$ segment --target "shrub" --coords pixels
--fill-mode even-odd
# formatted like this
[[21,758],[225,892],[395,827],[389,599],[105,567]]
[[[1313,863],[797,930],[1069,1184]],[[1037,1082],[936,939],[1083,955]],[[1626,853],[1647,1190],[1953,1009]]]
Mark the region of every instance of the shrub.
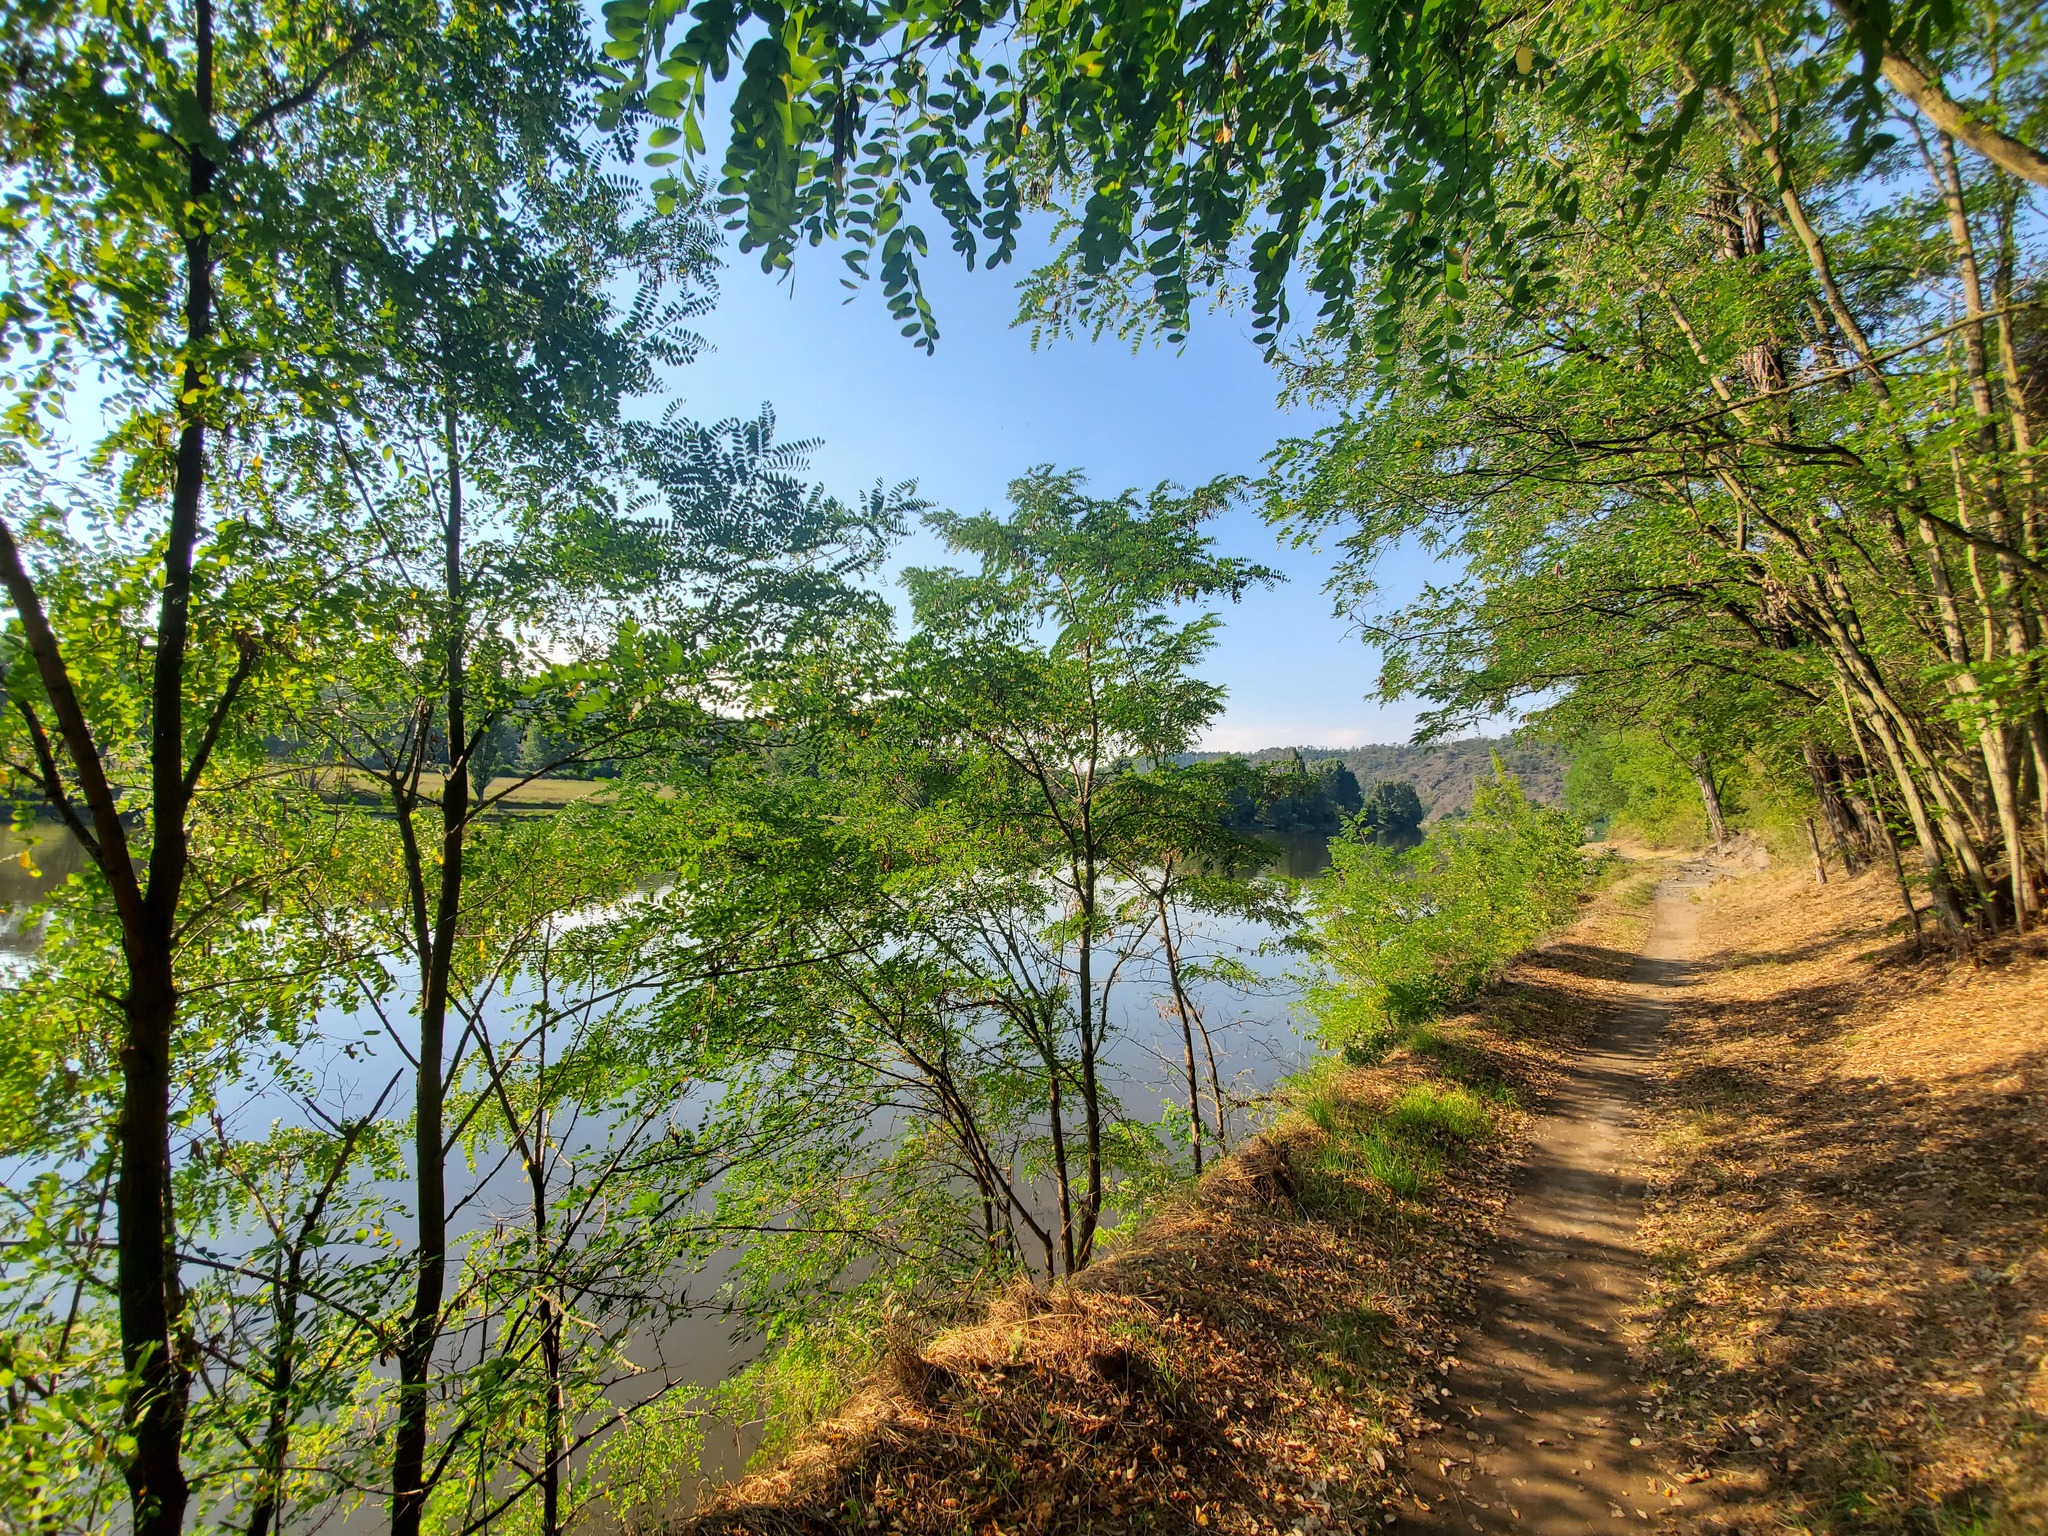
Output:
[[1419,847],[1401,853],[1371,844],[1356,822],[1331,846],[1332,867],[1310,890],[1311,921],[1320,965],[1306,987],[1306,1004],[1324,1040],[1354,1061],[1373,1061],[1417,1027],[1466,1002],[1516,956],[1571,914],[1588,878],[1577,825],[1561,813],[1528,801],[1514,777],[1496,760],[1494,777],[1478,783],[1469,815],[1434,827]]

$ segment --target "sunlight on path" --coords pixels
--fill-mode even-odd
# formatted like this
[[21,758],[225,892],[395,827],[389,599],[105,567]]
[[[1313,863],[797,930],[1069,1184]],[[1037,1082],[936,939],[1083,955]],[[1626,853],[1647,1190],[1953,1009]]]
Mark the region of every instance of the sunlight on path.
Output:
[[1530,1156],[1493,1269],[1480,1287],[1474,1327],[1461,1337],[1458,1363],[1444,1380],[1450,1394],[1443,1431],[1412,1446],[1407,1467],[1409,1489],[1393,1529],[1416,1533],[1457,1531],[1575,1533],[1643,1524],[1673,1513],[1674,1497],[1652,1463],[1623,1329],[1625,1308],[1644,1283],[1644,1257],[1634,1245],[1644,1191],[1642,1148],[1634,1121],[1674,998],[1687,983],[1698,915],[1691,895],[1706,883],[1688,873],[1660,889],[1651,934],[1629,977],[1634,1000],[1608,1018],[1533,1133]]

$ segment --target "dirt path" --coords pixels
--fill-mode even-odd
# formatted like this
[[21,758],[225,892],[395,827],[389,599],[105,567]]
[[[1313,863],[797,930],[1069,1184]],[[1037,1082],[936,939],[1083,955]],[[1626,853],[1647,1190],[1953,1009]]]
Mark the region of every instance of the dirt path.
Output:
[[1393,1528],[1408,1532],[1518,1531],[1563,1536],[1653,1520],[1672,1511],[1642,1437],[1643,1419],[1622,1327],[1624,1310],[1644,1285],[1644,1260],[1635,1243],[1645,1187],[1634,1122],[1671,1002],[1685,984],[1698,920],[1691,877],[1660,889],[1650,937],[1628,976],[1632,1000],[1614,1011],[1533,1132],[1531,1152],[1501,1245],[1479,1290],[1474,1326],[1460,1338],[1457,1364],[1444,1378],[1443,1430],[1411,1446],[1406,1471],[1409,1490]]

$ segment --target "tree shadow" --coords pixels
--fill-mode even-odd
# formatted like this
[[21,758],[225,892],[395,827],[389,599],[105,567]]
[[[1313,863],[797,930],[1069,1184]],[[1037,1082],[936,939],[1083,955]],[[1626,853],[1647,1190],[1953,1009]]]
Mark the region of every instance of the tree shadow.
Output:
[[[1823,1530],[1959,1530],[1958,1498],[1982,1504],[1994,1495],[1968,1485],[2014,1433],[2015,1386],[2040,1353],[2024,1341],[2048,1300],[2048,1281],[2035,1259],[2048,1206],[2048,1103],[2023,1086],[2048,1079],[2048,1019],[1980,1069],[1946,1059],[1938,1076],[1919,1072],[1928,1041],[1904,1042],[1921,1056],[1891,1058],[1902,1047],[1858,1031],[1903,994],[1933,994],[1950,980],[1952,961],[1871,954],[1868,931],[1851,928],[1779,947],[1740,949],[1716,958],[1716,969],[1736,983],[1691,1000],[1683,1044],[1661,1089],[1664,1111],[1693,1138],[1658,1198],[1683,1243],[1660,1255],[1663,1301],[1653,1320],[1651,1358],[1691,1434],[1687,1452]],[[1743,969],[1812,959],[1841,963],[1782,990],[1742,990]]]

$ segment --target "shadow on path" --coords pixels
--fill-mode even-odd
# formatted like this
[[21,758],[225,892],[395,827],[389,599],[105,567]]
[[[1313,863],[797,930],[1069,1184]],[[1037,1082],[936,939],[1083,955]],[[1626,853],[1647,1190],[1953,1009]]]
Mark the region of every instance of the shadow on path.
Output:
[[1478,1292],[1474,1325],[1461,1339],[1457,1365],[1445,1376],[1444,1429],[1410,1446],[1406,1470],[1409,1493],[1393,1525],[1396,1531],[1581,1533],[1651,1520],[1670,1510],[1639,1432],[1642,1417],[1622,1327],[1625,1308],[1642,1291],[1647,1265],[1633,1244],[1645,1189],[1634,1121],[1671,1004],[1689,981],[1688,956],[1697,924],[1690,883],[1676,881],[1659,891],[1651,937],[1628,971],[1629,998],[1601,1020],[1570,1079],[1552,1096],[1532,1135],[1531,1151],[1499,1247]]

